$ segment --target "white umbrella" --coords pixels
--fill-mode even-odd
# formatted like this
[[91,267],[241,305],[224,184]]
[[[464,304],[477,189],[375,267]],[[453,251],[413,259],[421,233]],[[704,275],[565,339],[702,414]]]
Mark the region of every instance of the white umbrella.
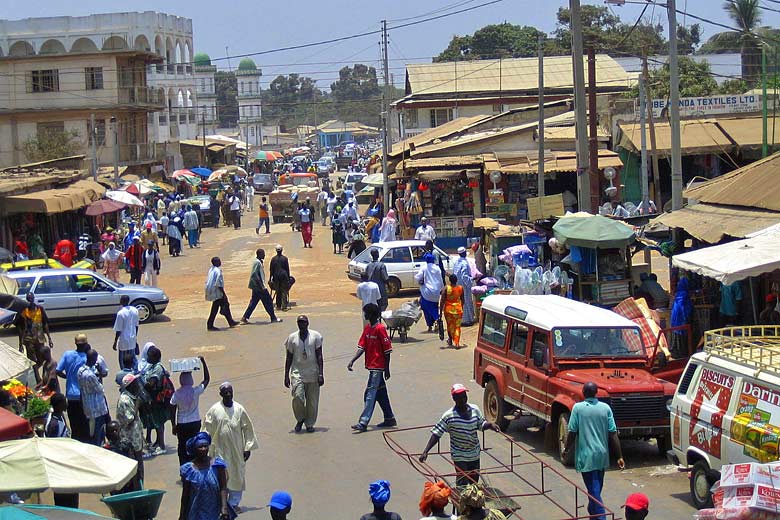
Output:
[[110,199],[125,203],[125,204],[135,206],[139,206],[143,207],[145,205],[142,201],[132,194],[125,191],[117,190],[119,191],[107,191],[105,196]]
[[106,493],[124,486],[137,472],[137,461],[120,455],[101,447],[68,438],[32,438],[9,441],[0,443],[0,494],[18,491],[40,491],[48,489],[60,493]]

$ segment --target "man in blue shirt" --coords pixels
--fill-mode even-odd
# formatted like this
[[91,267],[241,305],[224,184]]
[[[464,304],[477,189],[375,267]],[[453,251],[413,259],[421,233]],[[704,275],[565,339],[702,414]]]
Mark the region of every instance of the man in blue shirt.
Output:
[[625,466],[613,414],[609,405],[596,399],[598,388],[594,382],[588,382],[582,387],[585,400],[574,405],[571,413],[563,458],[566,459],[570,450],[576,441],[575,460],[575,469],[581,474],[589,495],[588,512],[594,520],[605,520],[605,510],[601,496],[605,471],[609,466],[609,444],[618,456],[617,465],[622,471]]
[[86,363],[86,352],[91,349],[86,334],[80,333],[75,336],[75,350],[66,351],[58,363],[56,372],[59,377],[66,379],[67,412],[70,425],[72,438],[88,443],[90,439],[89,422],[85,415],[82,405],[78,377],[79,368]]

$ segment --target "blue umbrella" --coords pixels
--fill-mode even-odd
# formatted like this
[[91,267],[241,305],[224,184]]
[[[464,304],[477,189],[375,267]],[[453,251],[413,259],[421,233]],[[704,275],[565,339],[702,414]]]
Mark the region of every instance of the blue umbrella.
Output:
[[199,167],[195,167],[197,168],[190,168],[190,171],[197,174],[203,178],[207,178],[212,174],[212,170],[211,170],[207,168]]

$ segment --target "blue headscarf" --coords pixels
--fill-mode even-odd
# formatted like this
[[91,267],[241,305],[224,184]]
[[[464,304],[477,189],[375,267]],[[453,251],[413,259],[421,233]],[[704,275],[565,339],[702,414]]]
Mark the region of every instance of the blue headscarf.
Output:
[[[674,327],[689,324],[693,308],[693,305],[689,295],[689,281],[686,277],[682,277],[678,282],[671,312],[671,326]],[[681,330],[675,330],[674,333],[679,335],[685,332]]]
[[212,441],[211,436],[207,432],[201,431],[194,436],[189,439],[186,444],[186,450],[188,455],[194,456],[195,450],[199,447],[204,445],[209,446]]
[[427,263],[433,263],[435,262],[435,258],[433,254],[429,252],[428,252],[424,254],[422,258]]
[[369,486],[369,494],[373,503],[382,506],[386,504],[389,500],[391,495],[389,482],[385,480],[379,480],[371,483]]

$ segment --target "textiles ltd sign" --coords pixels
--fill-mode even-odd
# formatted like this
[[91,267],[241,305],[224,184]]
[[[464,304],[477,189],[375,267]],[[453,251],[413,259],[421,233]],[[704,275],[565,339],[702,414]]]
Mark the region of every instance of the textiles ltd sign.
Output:
[[[686,117],[722,114],[757,112],[761,110],[761,100],[759,95],[720,95],[716,96],[698,97],[680,98],[680,116]],[[652,104],[653,117],[664,119],[668,118],[669,99],[653,99]],[[638,102],[637,104],[637,115],[638,113]]]

